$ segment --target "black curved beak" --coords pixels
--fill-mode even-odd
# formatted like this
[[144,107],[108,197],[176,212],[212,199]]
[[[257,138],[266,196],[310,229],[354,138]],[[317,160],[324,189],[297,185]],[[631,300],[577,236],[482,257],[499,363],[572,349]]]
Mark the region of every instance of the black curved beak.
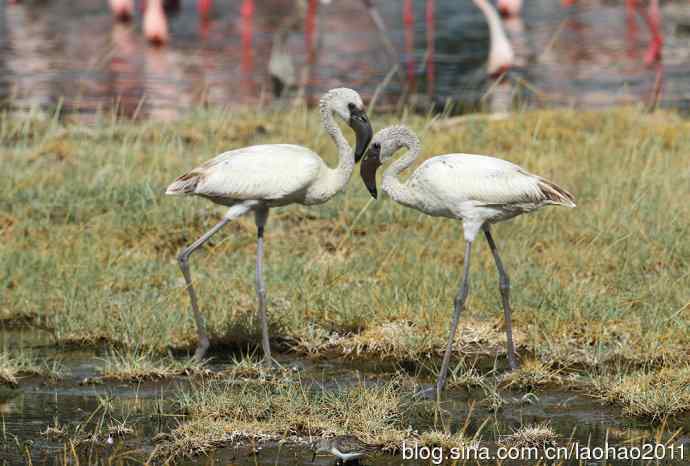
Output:
[[382,165],[380,161],[380,145],[375,145],[368,150],[360,166],[360,175],[366,187],[374,199],[377,198],[376,175],[377,169]]
[[355,109],[351,111],[348,124],[354,131],[356,135],[356,145],[354,155],[356,163],[360,161],[373,136],[373,131],[368,118],[364,110]]

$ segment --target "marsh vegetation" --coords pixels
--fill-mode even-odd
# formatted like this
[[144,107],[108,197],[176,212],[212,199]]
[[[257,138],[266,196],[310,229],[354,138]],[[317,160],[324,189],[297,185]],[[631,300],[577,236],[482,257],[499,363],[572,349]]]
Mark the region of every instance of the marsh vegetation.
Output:
[[[476,423],[446,416],[449,408],[410,399],[415,385],[431,381],[440,361],[463,258],[462,235],[458,223],[430,218],[384,200],[372,201],[356,175],[344,193],[320,207],[276,209],[268,222],[265,277],[269,287],[270,332],[285,368],[269,375],[240,353],[252,353],[259,342],[253,282],[255,245],[253,219],[234,221],[195,256],[191,265],[211,337],[211,356],[223,366],[194,364],[187,359],[197,340],[183,281],[174,258],[177,252],[218,221],[222,211],[201,200],[163,197],[164,187],[177,176],[222,150],[262,142],[290,142],[306,145],[334,163],[335,154],[313,111],[293,110],[230,113],[208,109],[173,123],[119,121],[105,117],[88,127],[45,116],[0,116],[0,258],[0,317],[3,326],[43,331],[51,348],[97,348],[91,383],[148,383],[163,379],[181,381],[165,410],[180,423],[166,426],[164,439],[145,452],[164,458],[203,452],[240,440],[291,439],[296,442],[325,434],[353,433],[392,452],[403,437],[434,444],[497,440],[480,426],[489,416],[502,416],[553,391],[606,403],[621,416],[669,428],[667,439],[688,427],[690,343],[690,202],[690,123],[671,112],[646,113],[634,108],[595,112],[564,110],[524,112],[505,120],[473,119],[449,128],[424,117],[404,114],[402,119],[422,137],[425,157],[450,152],[495,154],[556,181],[577,195],[577,210],[551,208],[494,229],[512,280],[515,338],[523,368],[507,375],[500,296],[491,256],[483,244],[476,250],[469,302],[460,324],[449,398],[461,393],[463,407],[476,402],[475,412],[459,411]],[[12,386],[71,378],[57,351],[34,350],[16,342],[6,342],[0,357],[0,381]],[[289,360],[364,364],[375,360],[389,369],[337,385],[290,367]],[[541,435],[551,428],[561,437],[571,435],[552,424],[525,422]],[[522,443],[530,430],[502,429],[501,435]],[[398,117],[383,115],[372,118],[375,129],[399,121]],[[116,419],[105,418],[103,428],[117,429]]]

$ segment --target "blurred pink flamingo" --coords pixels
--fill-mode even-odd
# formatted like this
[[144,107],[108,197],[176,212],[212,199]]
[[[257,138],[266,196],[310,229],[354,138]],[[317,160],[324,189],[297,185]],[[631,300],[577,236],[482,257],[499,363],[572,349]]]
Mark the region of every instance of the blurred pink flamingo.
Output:
[[127,22],[132,18],[134,11],[134,0],[109,0],[109,4],[112,12],[115,17],[118,21]]
[[[175,8],[179,8],[179,1],[169,0],[143,0],[140,7],[143,11],[143,27],[146,38],[154,45],[162,45],[168,42],[169,38],[167,19],[165,11],[166,7]],[[127,22],[134,16],[134,0],[109,0],[110,8],[114,16],[118,21]],[[200,28],[203,36],[208,27],[208,21],[213,4],[213,0],[197,0],[197,10],[200,20]]]
[[427,48],[426,66],[427,74],[427,93],[430,97],[434,94],[435,88],[435,63],[434,59],[435,47],[435,21],[434,23],[435,7],[434,0],[427,0],[426,7],[426,12]]
[[507,37],[498,14],[492,5],[486,0],[473,0],[476,5],[483,13],[488,23],[490,38],[490,46],[487,67],[487,74],[491,77],[497,77],[502,75],[514,66],[515,54],[512,46]]
[[163,0],[147,0],[143,20],[143,28],[145,36],[151,44],[160,46],[166,44],[169,40],[169,36],[167,22],[163,6]]
[[645,55],[645,63],[649,65],[659,62],[662,56],[663,38],[661,31],[661,15],[658,0],[650,0],[647,13],[643,15],[651,33],[652,37],[649,46]]
[[497,4],[497,8],[500,14],[505,17],[514,17],[519,15],[521,11],[522,7],[522,0],[498,0]]
[[407,70],[407,79],[410,89],[414,90],[416,86],[415,73],[414,44],[414,10],[412,0],[405,0],[403,8],[403,15],[405,51]]

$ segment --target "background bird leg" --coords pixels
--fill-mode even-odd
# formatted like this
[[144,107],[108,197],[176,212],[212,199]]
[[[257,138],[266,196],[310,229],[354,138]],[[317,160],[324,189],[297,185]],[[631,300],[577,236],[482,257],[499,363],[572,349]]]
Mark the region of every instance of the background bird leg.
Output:
[[198,345],[194,355],[194,358],[200,361],[204,356],[209,346],[209,341],[206,330],[204,319],[198,308],[197,296],[192,283],[189,265],[189,256],[206,242],[231,219],[226,216],[217,224],[197,240],[181,252],[178,256],[178,262],[184,276],[188,293],[190,297],[192,313],[196,324],[198,336]]
[[504,312],[504,316],[506,328],[507,346],[507,356],[509,365],[512,371],[519,367],[516,356],[514,346],[512,334],[512,314],[509,300],[510,290],[510,283],[509,278],[504,268],[495,243],[493,239],[488,226],[484,228],[485,236],[492,252],[499,275],[499,287],[501,295]]
[[262,335],[262,346],[264,354],[264,363],[266,367],[272,367],[272,359],[271,357],[266,308],[266,287],[263,278],[264,231],[269,211],[266,207],[255,210],[255,217],[257,229],[256,278],[256,289],[259,307],[258,311],[260,319]]
[[457,329],[461,312],[463,310],[469,291],[469,278],[470,258],[472,245],[472,241],[467,241],[466,245],[464,261],[464,269],[462,282],[459,290],[454,302],[454,312],[446,349],[443,360],[441,369],[437,380],[436,391],[437,395],[441,393],[446,381],[451,353],[455,334]]

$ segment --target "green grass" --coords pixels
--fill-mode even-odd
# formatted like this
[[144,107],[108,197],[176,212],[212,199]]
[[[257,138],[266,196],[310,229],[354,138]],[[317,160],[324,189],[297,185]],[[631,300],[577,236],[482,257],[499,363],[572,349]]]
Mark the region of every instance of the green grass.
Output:
[[[298,110],[262,113],[203,111],[176,123],[103,121],[88,127],[46,119],[0,116],[0,160],[4,169],[0,190],[0,319],[29,319],[52,330],[57,342],[90,344],[102,341],[159,352],[168,349],[193,349],[197,339],[176,253],[217,222],[224,210],[202,199],[165,197],[162,191],[174,178],[223,150],[257,143],[288,142],[309,146],[334,165],[335,151],[319,124],[317,112]],[[513,283],[515,338],[524,360],[535,358],[545,370],[578,370],[625,361],[637,366],[661,367],[690,361],[690,221],[690,124],[671,113],[644,114],[634,108],[599,112],[564,110],[526,112],[503,121],[470,121],[451,130],[427,131],[428,119],[409,115],[402,119],[422,136],[425,157],[451,152],[496,154],[555,181],[576,194],[578,209],[549,208],[496,227],[494,232]],[[345,192],[323,206],[274,209],[266,230],[266,277],[272,338],[281,348],[314,355],[342,353],[355,357],[383,357],[395,360],[435,360],[442,351],[464,256],[460,223],[426,216],[385,199],[372,202],[356,174]],[[258,341],[254,285],[255,226],[248,216],[229,225],[191,259],[192,272],[214,344],[255,345]],[[504,338],[496,273],[487,247],[481,242],[474,252],[469,300],[457,340],[458,351],[504,358]],[[392,116],[373,116],[376,129],[400,120]]]
[[603,400],[622,406],[624,413],[632,416],[650,418],[654,420],[660,420],[666,417],[687,413],[690,408],[690,365],[678,368],[668,368],[654,371],[644,370],[594,377],[592,393]]

